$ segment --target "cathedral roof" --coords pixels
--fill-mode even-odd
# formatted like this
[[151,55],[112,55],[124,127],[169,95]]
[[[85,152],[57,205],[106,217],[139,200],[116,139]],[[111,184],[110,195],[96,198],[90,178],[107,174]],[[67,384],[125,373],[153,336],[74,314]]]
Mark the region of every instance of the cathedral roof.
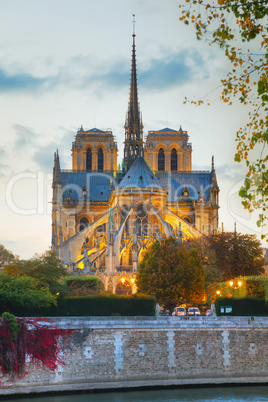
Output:
[[176,132],[176,130],[168,128],[165,128],[158,131],[162,132]]
[[87,130],[87,131],[91,132],[95,132],[101,133],[105,132],[101,130],[96,128],[92,128],[91,130]]
[[111,190],[110,181],[113,177],[112,173],[110,174],[98,172],[91,173],[89,172],[77,172],[61,171],[61,180],[63,187],[63,199],[67,196],[68,192],[71,197],[73,201],[77,201],[82,195],[82,191],[84,186],[85,186],[88,196],[91,201],[101,201],[105,202],[109,200]]
[[192,171],[190,172],[172,172],[172,174],[165,172],[156,174],[157,177],[162,186],[168,190],[168,201],[177,201],[182,197],[184,188],[187,187],[189,193],[189,197],[193,202],[193,200],[197,201],[201,193],[205,200],[209,200],[210,195],[210,191],[212,179],[211,172],[199,172]]
[[117,187],[117,189],[127,190],[131,188],[132,189],[140,189],[151,188],[160,190],[164,190],[157,178],[147,164],[144,159],[140,155],[135,161],[122,180]]

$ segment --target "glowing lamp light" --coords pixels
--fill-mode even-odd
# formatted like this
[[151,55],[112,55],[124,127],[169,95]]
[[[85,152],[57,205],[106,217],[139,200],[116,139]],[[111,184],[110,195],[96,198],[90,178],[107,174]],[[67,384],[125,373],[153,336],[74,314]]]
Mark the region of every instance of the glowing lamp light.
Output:
[[229,284],[235,291],[235,300],[237,295],[236,294],[237,289],[242,286],[243,282],[241,281],[237,281],[235,286],[233,281],[230,281]]
[[122,278],[121,279],[122,284],[126,283],[125,282],[125,278],[124,277]]
[[135,281],[135,280],[136,279],[132,278],[130,280],[133,285]]
[[217,290],[216,293],[218,295],[220,295],[220,290]]

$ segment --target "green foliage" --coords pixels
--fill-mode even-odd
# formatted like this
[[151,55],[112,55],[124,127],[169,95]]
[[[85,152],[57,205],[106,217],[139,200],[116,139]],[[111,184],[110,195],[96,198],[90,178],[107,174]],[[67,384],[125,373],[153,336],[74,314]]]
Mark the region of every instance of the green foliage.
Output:
[[7,312],[4,312],[2,315],[2,319],[4,323],[8,323],[12,337],[12,341],[15,342],[21,326],[18,322],[17,324],[17,319],[14,315]]
[[230,280],[240,276],[260,275],[264,273],[265,260],[262,253],[262,249],[260,241],[256,237],[255,235],[240,234],[240,233],[235,234],[231,232],[223,232],[225,233],[208,236],[208,239],[211,249],[214,250],[216,257],[216,268],[220,273],[224,281]]
[[196,249],[200,258],[201,258],[202,263],[205,273],[205,279],[206,289],[212,285],[212,284],[222,282],[223,278],[221,272],[217,268],[216,260],[216,255],[215,251],[211,245],[208,236],[201,236],[203,237],[188,240],[185,244],[185,247],[189,250]]
[[[241,188],[239,194],[243,198],[242,205],[250,212],[256,210],[260,212],[257,226],[266,226],[268,217],[267,213],[268,207],[268,171],[267,167],[268,157],[265,147],[268,139],[268,50],[268,36],[267,25],[268,5],[267,1],[245,0],[241,1],[233,0],[219,0],[208,2],[201,0],[187,0],[178,6],[183,10],[179,19],[187,25],[193,23],[198,41],[204,37],[209,45],[219,44],[230,64],[229,72],[221,81],[222,92],[221,97],[222,101],[231,106],[236,99],[247,109],[248,121],[236,133],[237,150],[234,161],[240,162],[244,161],[247,169],[244,184]],[[198,105],[205,103],[202,101],[191,101]],[[267,237],[267,233],[262,235],[263,238]]]
[[15,278],[4,274],[0,274],[0,304],[3,311],[9,311],[19,306],[23,306],[27,308],[36,307],[47,307],[51,305],[51,303],[56,303],[56,298],[49,291],[48,286],[44,287],[42,283],[35,279],[26,276],[22,277]]
[[123,296],[113,295],[99,295],[97,296],[92,296],[70,297],[63,296],[58,298],[57,305],[51,305],[45,308],[40,308],[36,306],[29,308],[18,306],[14,310],[16,314],[22,317],[39,317],[68,316],[109,316],[113,315],[124,316],[153,316],[155,313],[155,300],[151,297],[144,295]]
[[[207,295],[211,303],[217,298],[216,290],[220,290],[222,295],[236,295],[238,297],[245,297],[247,294],[245,284],[248,276],[263,274],[265,261],[263,257],[261,244],[254,235],[245,235],[225,232],[223,233],[188,241],[185,246],[189,250],[196,248],[202,261],[202,264],[206,275],[205,282]],[[232,280],[239,277],[244,284],[235,292],[226,281]],[[246,275],[246,277],[241,277]]]
[[155,300],[152,298],[143,296],[128,296],[106,295],[108,296],[100,295],[99,296],[79,297],[65,297],[61,304],[59,303],[56,313],[57,315],[80,316],[108,316],[112,315],[131,316],[153,316],[155,313]]
[[48,251],[43,254],[34,256],[31,260],[23,260],[15,261],[11,264],[4,267],[4,274],[19,278],[25,276],[37,279],[44,287],[49,287],[49,290],[52,294],[56,294],[65,290],[64,286],[60,284],[60,280],[67,275],[67,271],[63,266],[56,253]]
[[241,276],[237,278],[233,278],[234,285],[237,286],[239,280],[243,284],[235,290],[234,287],[230,286],[229,281],[223,282],[218,284],[217,290],[220,290],[221,297],[235,297],[243,299],[248,297],[259,298],[268,300],[268,276],[247,276],[245,277]]
[[259,298],[264,299],[265,297],[265,290],[264,285],[262,281],[252,279],[248,279],[246,282],[246,293],[248,297]]
[[190,302],[199,302],[203,296],[205,284],[204,280],[205,276],[200,257],[195,249],[188,251],[185,247],[179,248],[176,242],[173,238],[168,238],[161,244],[157,241],[153,244],[144,257],[140,264],[136,281],[139,292],[154,296],[158,302],[167,309],[170,309],[178,304]]
[[74,296],[84,296],[94,294],[100,292],[101,288],[100,282],[98,278],[93,276],[68,276],[63,279],[62,283],[67,289],[69,295]]
[[220,307],[227,306],[232,306],[232,313],[229,315],[236,316],[268,316],[268,305],[264,299],[254,298],[244,298],[238,299],[232,298],[222,297],[217,299],[215,303],[216,311],[217,315],[226,315],[221,312]]
[[4,246],[0,244],[0,266],[4,266],[5,262],[7,261],[9,263],[13,262],[13,261],[18,259],[18,256],[14,255],[11,251],[7,250]]

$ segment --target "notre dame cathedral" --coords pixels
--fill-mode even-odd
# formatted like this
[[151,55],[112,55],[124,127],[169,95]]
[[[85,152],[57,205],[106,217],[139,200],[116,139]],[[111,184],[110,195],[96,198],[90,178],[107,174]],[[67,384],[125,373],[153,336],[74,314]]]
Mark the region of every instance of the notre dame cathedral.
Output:
[[213,159],[210,171],[192,171],[192,148],[187,131],[180,129],[165,128],[155,131],[149,131],[145,140],[143,138],[143,126],[138,99],[135,34],[133,35],[130,94],[125,124],[124,158],[121,166],[117,164],[118,147],[112,131],[103,131],[96,128],[86,130],[82,127],[78,130],[72,145],[72,171],[61,169],[58,151],[54,154],[52,216],[52,251],[56,251],[70,274],[96,275],[106,291],[119,294],[130,294],[136,291],[135,278],[139,264],[148,248],[156,239],[160,240],[172,236],[180,244],[187,239],[209,234],[217,231],[218,225],[219,193]]

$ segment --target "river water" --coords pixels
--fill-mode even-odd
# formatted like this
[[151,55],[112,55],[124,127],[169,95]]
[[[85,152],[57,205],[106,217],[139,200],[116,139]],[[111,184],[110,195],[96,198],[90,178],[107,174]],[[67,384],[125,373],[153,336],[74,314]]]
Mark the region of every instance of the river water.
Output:
[[[259,402],[268,401],[268,386],[254,386],[250,387],[203,388],[185,389],[174,389],[170,390],[166,389],[148,391],[148,390],[125,392],[114,392],[110,393],[61,395],[53,396],[52,395],[39,397],[12,399],[12,401],[29,402],[110,402],[191,402],[242,402],[246,401],[255,402]],[[11,399],[7,397],[6,401]]]

